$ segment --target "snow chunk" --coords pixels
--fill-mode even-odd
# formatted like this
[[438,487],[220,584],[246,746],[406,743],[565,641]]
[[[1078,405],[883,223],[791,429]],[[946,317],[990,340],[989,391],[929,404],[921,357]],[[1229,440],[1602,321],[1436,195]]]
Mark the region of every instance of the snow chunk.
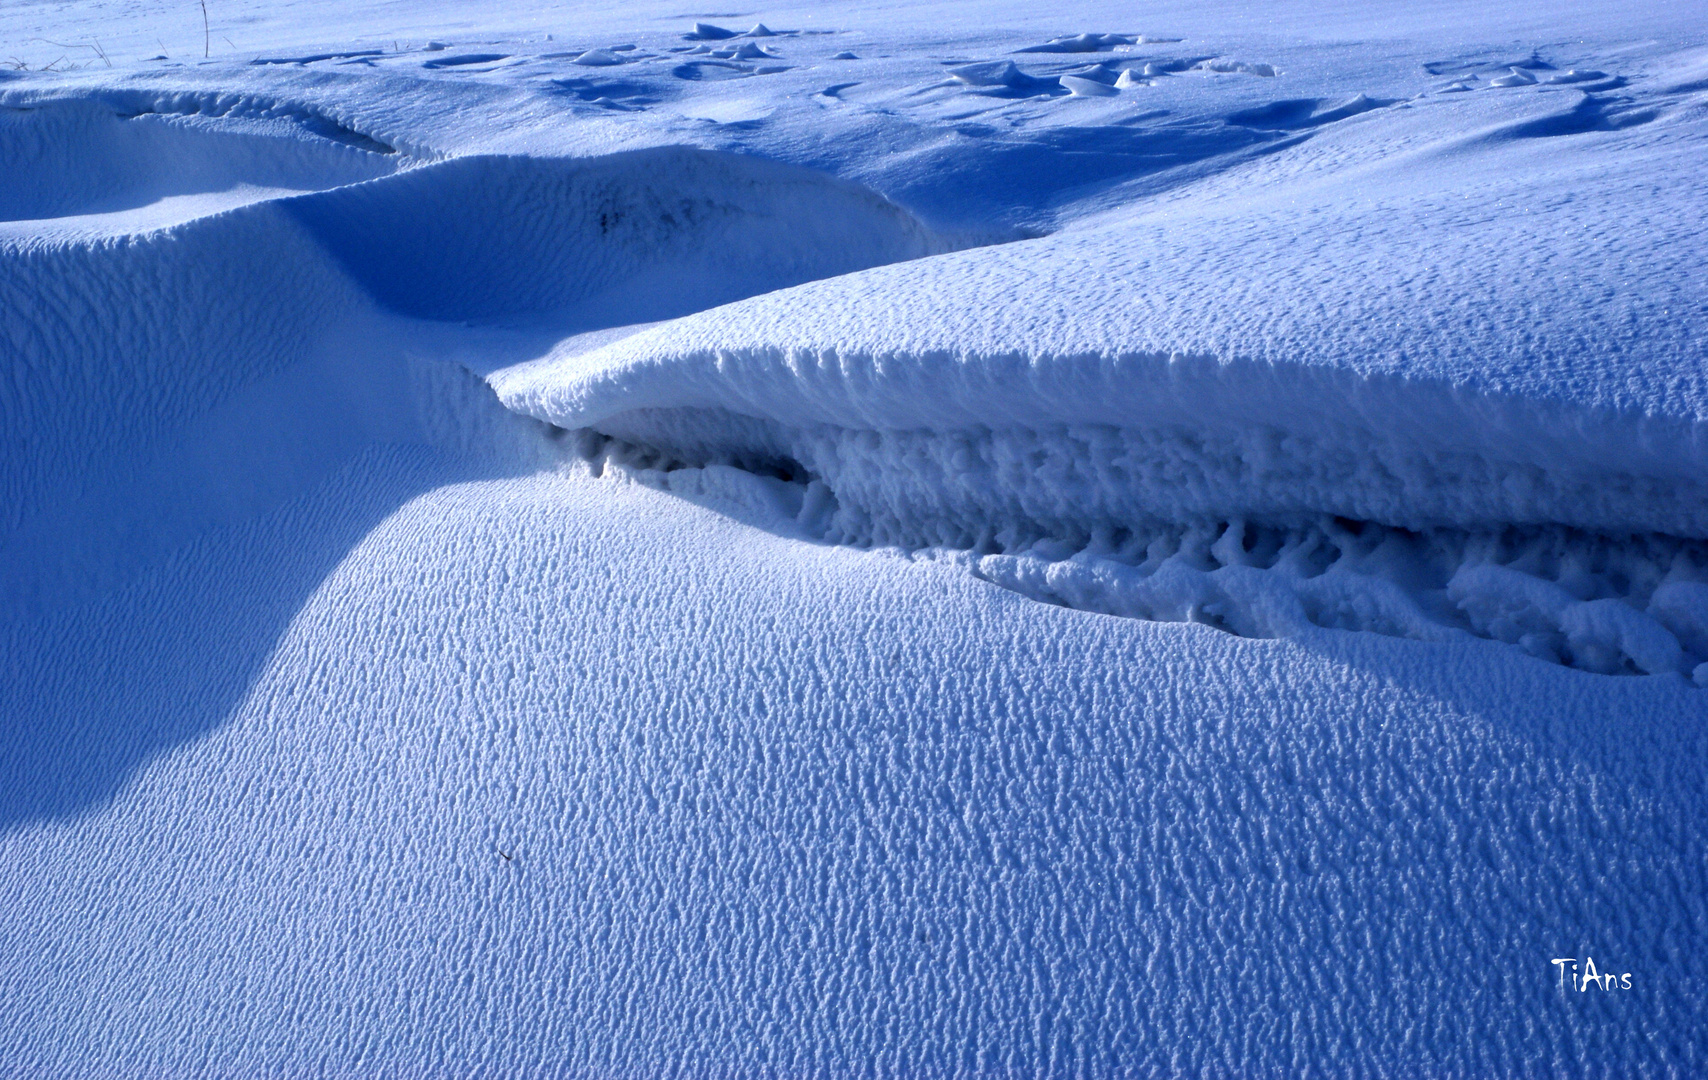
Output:
[[1013,87],[1027,85],[1035,81],[1024,73],[1011,61],[1005,61],[968,64],[949,69],[950,77],[965,85],[977,87]]
[[1629,665],[1649,674],[1679,672],[1684,655],[1677,639],[1655,619],[1616,599],[1581,601],[1556,584],[1502,566],[1472,565],[1461,568],[1447,585],[1447,596],[1469,616],[1477,632],[1517,645],[1536,656],[1569,663],[1595,672],[1614,673]]
[[1506,88],[1529,85],[1533,85],[1538,81],[1530,72],[1518,67],[1510,67],[1506,75],[1490,79],[1488,85],[1495,88]]
[[1119,95],[1119,90],[1115,87],[1090,78],[1071,75],[1063,75],[1058,78],[1061,85],[1069,90],[1074,97],[1112,97]]
[[624,60],[610,51],[602,48],[596,48],[585,52],[573,59],[571,63],[584,66],[613,66],[623,64]]
[[1265,63],[1251,63],[1227,59],[1215,59],[1199,63],[1196,69],[1218,73],[1245,73],[1263,77],[1273,77],[1278,73],[1272,65]]
[[1428,615],[1403,588],[1356,568],[1352,558],[1335,561],[1325,573],[1315,562],[1322,535],[1292,534],[1257,565],[1243,548],[1247,535],[1244,523],[1235,522],[1223,528],[1201,527],[1151,540],[1142,551],[1126,559],[1092,546],[1064,559],[1051,543],[1040,543],[1018,555],[999,554],[976,557],[971,568],[983,579],[1043,601],[1106,614],[1158,621],[1203,623],[1246,637],[1298,637],[1323,629],[1366,630],[1425,641],[1467,640],[1465,632]]
[[723,40],[738,36],[737,32],[711,24],[696,22],[692,31],[684,36],[684,40]]
[[1708,584],[1690,580],[1669,580],[1654,591],[1647,609],[1647,613],[1668,629],[1684,647],[1697,656],[1708,657]]

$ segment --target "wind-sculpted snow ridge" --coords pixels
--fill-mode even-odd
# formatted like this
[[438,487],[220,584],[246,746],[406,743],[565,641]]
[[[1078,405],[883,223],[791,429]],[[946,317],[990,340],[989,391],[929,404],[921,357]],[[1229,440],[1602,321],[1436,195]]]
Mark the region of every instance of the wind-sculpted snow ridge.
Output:
[[[1647,189],[1646,230],[1627,230],[1609,203],[1582,190],[1637,182],[1635,164],[1591,155],[1571,174],[1522,174],[1496,190],[1463,177],[1534,162],[1540,136],[1511,134],[1572,106],[1560,101],[1553,112],[1520,111],[1469,141],[1355,162],[1355,181],[1283,173],[1261,197],[1231,192],[1119,215],[1051,236],[868,271],[703,312],[582,354],[567,354],[495,374],[493,383],[511,406],[564,427],[588,426],[691,459],[789,457],[824,478],[875,542],[915,543],[1008,528],[1058,537],[1155,522],[1247,520],[1288,527],[1326,514],[1412,529],[1559,525],[1608,535],[1650,533],[1708,539],[1708,359],[1692,313],[1708,310],[1708,236],[1692,201],[1702,184]],[[1645,168],[1689,145],[1676,131],[1636,140]],[[1509,202],[1550,204],[1555,226],[1540,235],[1502,209]],[[1416,118],[1368,115],[1347,122],[1384,126],[1363,139],[1415,138]],[[1393,174],[1453,158],[1427,196]],[[1337,158],[1356,151],[1330,131],[1314,145]],[[1295,221],[1304,212],[1322,218],[1302,242]],[[1629,129],[1564,138],[1629,141]]]
[[1708,356],[1695,322],[1708,306],[1699,144],[1708,132],[1694,82],[1619,99],[1582,92],[1564,82],[1441,94],[1397,104],[1360,96],[1341,109],[1298,98],[1232,115],[1232,124],[1313,129],[1310,142],[1178,192],[1087,216],[1051,236],[861,272],[702,312],[584,353],[571,349],[490,377],[506,404],[563,428],[590,428],[686,462],[777,470],[822,484],[833,507],[818,534],[839,543],[972,552],[975,572],[1037,598],[1114,614],[1209,621],[1246,635],[1290,635],[1312,626],[1352,626],[1419,638],[1468,633],[1505,640],[1541,657],[1598,672],[1705,672],[1702,544],[1708,537]]
[[[691,466],[738,467],[793,478],[798,526],[831,543],[943,551],[981,577],[1037,599],[1114,615],[1203,622],[1246,636],[1301,636],[1314,628],[1362,629],[1428,641],[1470,635],[1505,641],[1544,659],[1600,673],[1682,674],[1708,683],[1708,436],[1694,406],[1697,344],[1637,333],[1632,368],[1645,363],[1665,380],[1606,389],[1563,380],[1565,394],[1360,369],[1358,355],[1338,364],[1121,350],[1119,334],[1093,322],[1088,336],[1071,302],[1050,305],[1048,284],[1071,297],[1078,255],[1053,238],[891,267],[731,306],[491,376],[511,407],[565,428],[590,428]],[[1568,328],[1576,342],[1632,356],[1632,341]],[[1379,340],[1405,328],[1403,311],[1360,331]],[[1647,412],[1597,402],[1597,397],[1651,394]],[[1153,285],[1135,283],[1129,306],[1147,305]],[[1033,276],[1007,275],[1003,264],[1028,264]],[[978,306],[943,311],[959,297]]]
[[[1445,388],[1391,379],[1144,357],[1066,365],[1084,384],[1056,394],[1034,364],[1012,363],[998,376],[973,372],[971,359],[715,354],[673,391],[672,407],[621,408],[659,398],[644,364],[600,365],[647,347],[644,333],[568,363],[624,373],[605,383],[562,381],[563,363],[498,373],[494,381],[513,406],[562,426],[592,428],[680,464],[784,477],[798,489],[779,505],[809,535],[829,542],[945,553],[981,578],[1039,600],[1113,615],[1208,624],[1247,637],[1297,636],[1325,627],[1436,641],[1471,635],[1507,642],[1543,659],[1603,674],[1684,674],[1708,686],[1708,499],[1694,463],[1700,436],[1692,424],[1641,423],[1552,404],[1455,394]],[[1572,457],[1535,455],[1536,443],[1502,444],[1513,431],[1566,433],[1589,444]],[[1086,424],[1038,414],[1066,398],[1084,415],[1121,413],[1122,423]],[[1635,429],[1648,437],[1607,452],[1599,467],[1585,451]],[[941,419],[983,400],[996,427]],[[1029,392],[994,407],[991,399],[1018,386]],[[699,482],[670,473],[672,491]],[[554,395],[592,385],[584,397]],[[844,424],[821,422],[839,408]]]
[[[116,67],[2,74],[11,151],[0,188],[22,215],[0,226],[0,1075],[27,1077],[628,1077],[1708,1076],[1708,694],[1693,685],[1704,641],[1708,71],[1685,5],[1300,4],[1166,3],[1116,23],[1104,4],[822,5],[724,17],[653,5],[424,5],[210,2],[212,52],[196,7],[141,21],[100,0],[0,4],[0,36],[102,41]],[[1035,238],[962,251],[930,230]]]

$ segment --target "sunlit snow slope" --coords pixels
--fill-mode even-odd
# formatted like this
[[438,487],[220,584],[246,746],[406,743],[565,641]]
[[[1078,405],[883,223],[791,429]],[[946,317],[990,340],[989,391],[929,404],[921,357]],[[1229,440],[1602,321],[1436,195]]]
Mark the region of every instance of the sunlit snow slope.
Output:
[[0,15],[0,547],[0,1076],[1695,1075],[1708,1068],[1708,272],[1708,21],[1663,6],[1498,12],[1480,6],[1172,5],[1119,14],[1091,5],[797,6],[719,17],[654,6],[209,5],[209,19],[30,0]]

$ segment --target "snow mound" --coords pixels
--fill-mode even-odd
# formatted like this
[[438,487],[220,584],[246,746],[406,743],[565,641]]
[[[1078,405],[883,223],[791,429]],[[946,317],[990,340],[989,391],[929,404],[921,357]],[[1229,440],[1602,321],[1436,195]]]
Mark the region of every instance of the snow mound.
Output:
[[738,36],[738,32],[717,25],[697,22],[692,31],[684,35],[684,40],[724,40]]
[[1069,90],[1073,97],[1110,97],[1119,95],[1119,90],[1116,86],[1087,77],[1072,75],[1063,75],[1059,77],[1060,85]]
[[434,59],[421,64],[424,69],[431,70],[450,68],[462,68],[496,63],[510,58],[510,54],[486,53],[468,53]]
[[808,169],[709,151],[667,146],[586,159],[473,156],[423,166],[388,178],[290,201],[285,208],[319,240],[354,278],[385,306],[413,317],[455,321],[574,310],[589,325],[647,321],[675,316],[801,282],[946,251],[953,246],[897,206],[864,188]]
[[951,78],[964,85],[976,87],[1015,87],[1041,84],[1044,80],[1037,80],[1025,75],[1012,61],[982,62],[957,66],[948,70]]
[[570,62],[582,66],[591,66],[600,67],[615,66],[624,63],[623,59],[610,50],[600,48],[585,51]]

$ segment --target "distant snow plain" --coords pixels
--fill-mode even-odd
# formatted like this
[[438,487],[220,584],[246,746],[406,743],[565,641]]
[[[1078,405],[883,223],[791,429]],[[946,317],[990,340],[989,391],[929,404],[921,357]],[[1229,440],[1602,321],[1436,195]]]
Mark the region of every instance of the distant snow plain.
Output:
[[1708,16],[1682,5],[855,3],[696,14],[665,5],[377,3],[179,4],[20,1],[0,18],[0,857],[0,1076],[1699,1076],[1708,1065]]

